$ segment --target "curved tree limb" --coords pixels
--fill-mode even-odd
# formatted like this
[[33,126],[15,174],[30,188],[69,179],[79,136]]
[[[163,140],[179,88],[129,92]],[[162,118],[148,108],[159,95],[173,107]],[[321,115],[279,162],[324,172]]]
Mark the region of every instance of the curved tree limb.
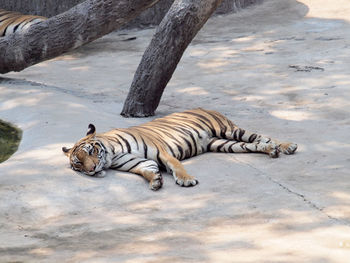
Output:
[[153,115],[158,105],[163,92],[185,50],[197,33],[223,0],[176,0],[171,7],[159,26],[150,44],[146,50],[136,72],[128,95],[121,114],[126,117],[144,117]]
[[80,46],[103,36],[119,28],[137,16],[144,10],[145,10],[160,0],[87,0],[65,12],[38,24],[31,26],[27,31],[20,34],[13,34],[6,37],[0,38],[0,73],[6,73],[12,71],[20,71],[32,65],[55,57]]

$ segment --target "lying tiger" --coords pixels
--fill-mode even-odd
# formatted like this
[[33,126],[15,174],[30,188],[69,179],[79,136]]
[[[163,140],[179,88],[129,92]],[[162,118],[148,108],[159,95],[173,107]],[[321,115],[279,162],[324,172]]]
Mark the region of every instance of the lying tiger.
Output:
[[20,32],[23,31],[32,25],[39,22],[46,20],[47,18],[41,16],[29,15],[24,15],[20,13],[11,11],[3,10],[5,9],[0,9],[0,37],[3,37],[11,34],[16,32]]
[[101,134],[96,134],[95,126],[90,123],[86,137],[77,142],[72,149],[62,148],[63,152],[70,158],[71,168],[89,175],[104,176],[104,169],[112,168],[141,175],[149,182],[150,189],[157,190],[162,187],[162,177],[160,173],[160,169],[166,170],[172,174],[177,184],[186,187],[198,184],[197,180],[186,172],[180,161],[205,152],[223,152],[228,153],[259,152],[268,154],[275,159],[280,153],[291,154],[296,151],[297,145],[293,143],[282,143],[260,135],[246,131],[238,127],[234,123],[218,112],[199,108],[179,113],[175,113],[146,123],[141,125],[128,128],[115,129]]

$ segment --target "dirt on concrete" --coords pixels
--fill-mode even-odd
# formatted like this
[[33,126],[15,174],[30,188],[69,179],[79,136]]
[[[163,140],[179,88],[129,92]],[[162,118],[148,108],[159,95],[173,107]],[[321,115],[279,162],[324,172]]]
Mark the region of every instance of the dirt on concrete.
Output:
[[350,257],[350,182],[349,178],[350,78],[350,2],[343,0],[332,1],[300,0],[265,0],[263,4],[248,8],[240,13],[211,18],[186,52],[164,94],[156,117],[194,107],[203,107],[220,111],[241,127],[283,140],[299,143],[297,154],[273,159],[261,154],[204,154],[183,162],[187,171],[198,179],[200,184],[192,188],[181,188],[176,185],[170,175],[164,175],[164,187],[156,192],[150,191],[146,182],[136,175],[109,170],[105,178],[93,178],[76,173],[69,168],[68,160],[61,152],[61,146],[70,146],[85,134],[89,123],[94,123],[98,132],[117,127],[126,127],[144,122],[149,119],[123,119],[119,114],[141,56],[152,36],[154,29],[117,32],[58,58],[36,65],[21,72],[4,75],[0,82],[0,118],[14,123],[23,130],[23,139],[16,154],[0,165],[0,262],[273,262],[347,262]]

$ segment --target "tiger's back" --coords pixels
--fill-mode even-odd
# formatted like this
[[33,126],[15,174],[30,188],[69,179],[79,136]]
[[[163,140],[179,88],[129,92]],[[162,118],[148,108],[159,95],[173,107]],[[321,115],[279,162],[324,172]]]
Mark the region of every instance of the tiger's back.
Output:
[[12,34],[16,32],[20,32],[26,29],[32,25],[39,22],[46,20],[47,18],[41,16],[31,15],[25,15],[18,12],[9,11],[2,9],[0,9],[0,37],[6,36]]
[[[150,141],[158,148],[162,148],[178,160],[183,160],[198,155],[207,151],[207,146],[213,136],[225,135],[227,133],[232,133],[235,126],[231,121],[221,114],[217,112],[202,109],[198,108],[193,110],[187,111],[180,113],[176,113],[160,118],[154,120],[141,125],[129,128],[127,130],[132,133],[148,139]],[[221,129],[226,126],[225,130]]]

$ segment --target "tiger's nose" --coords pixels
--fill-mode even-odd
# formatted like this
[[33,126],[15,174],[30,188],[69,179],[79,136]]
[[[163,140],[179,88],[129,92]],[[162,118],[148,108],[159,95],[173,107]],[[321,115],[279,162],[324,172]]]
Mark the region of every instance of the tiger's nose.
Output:
[[89,172],[91,172],[95,171],[96,165],[94,165],[90,170]]

